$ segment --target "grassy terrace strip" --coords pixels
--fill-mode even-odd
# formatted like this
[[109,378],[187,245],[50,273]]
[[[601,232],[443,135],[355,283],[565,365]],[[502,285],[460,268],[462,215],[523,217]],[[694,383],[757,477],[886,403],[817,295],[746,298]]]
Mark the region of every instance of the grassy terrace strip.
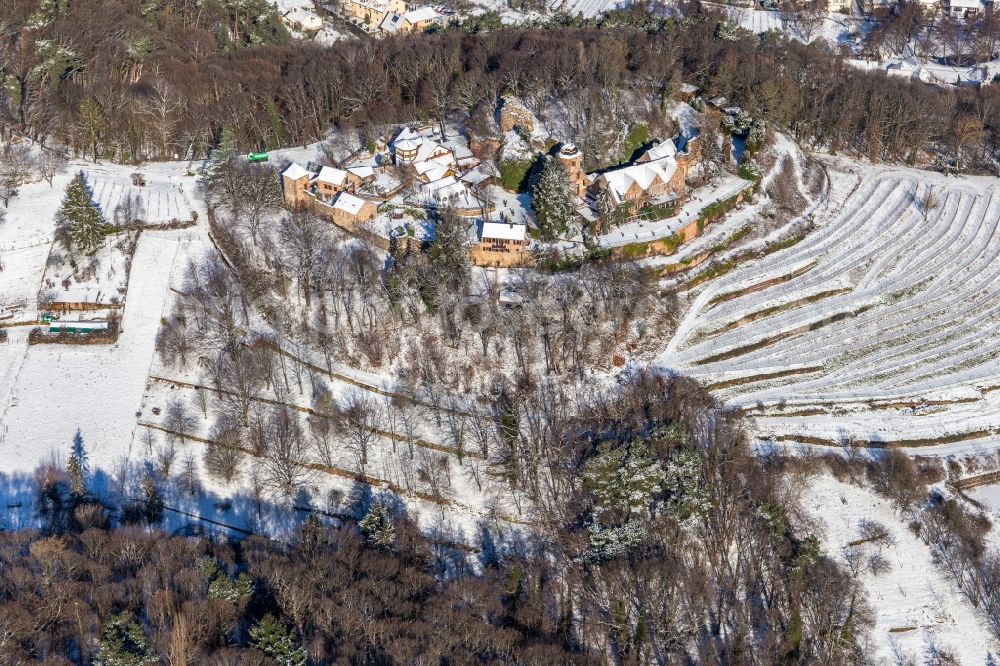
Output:
[[858,316],[874,306],[864,306],[854,311],[838,313],[817,321],[799,327],[762,340],[752,344],[743,346],[732,350],[704,358],[696,362],[699,365],[705,365],[738,357],[774,344],[780,341],[808,332],[814,331],[829,324],[838,322],[848,318]]
[[[852,444],[869,448],[917,448],[970,441],[985,438],[997,434],[994,430],[977,430],[959,433],[954,433],[933,438],[898,439],[892,440],[870,439],[866,440],[854,438]],[[772,437],[776,441],[791,441],[825,446],[842,447],[843,442],[828,438],[798,434],[785,434]]]
[[817,262],[814,261],[786,275],[770,279],[756,284],[740,290],[724,293],[712,298],[708,304],[709,307],[753,293],[763,290],[776,285],[784,283],[804,274],[816,266]]
[[824,299],[843,294],[850,293],[851,289],[846,288],[822,292],[777,306],[771,307],[746,316],[712,332],[707,333],[705,337],[709,337],[727,332],[748,324],[781,312],[789,311],[810,303],[814,303]]
[[983,486],[995,485],[1000,483],[1000,471],[992,471],[965,478],[949,481],[949,485],[961,490],[967,490]]
[[796,368],[769,373],[737,378],[708,384],[707,388],[710,390],[718,390],[746,384],[775,379],[796,375],[810,374],[822,371],[822,367],[808,367],[804,368]]
[[[637,259],[652,255],[672,255],[682,244],[698,236],[703,232],[707,225],[722,218],[739,203],[745,200],[756,191],[758,181],[751,181],[749,185],[735,194],[725,199],[717,201],[702,208],[696,220],[698,233],[687,239],[681,229],[666,237],[653,240],[629,243],[614,249],[615,253],[627,259]],[[748,230],[731,241],[734,242],[750,231]]]

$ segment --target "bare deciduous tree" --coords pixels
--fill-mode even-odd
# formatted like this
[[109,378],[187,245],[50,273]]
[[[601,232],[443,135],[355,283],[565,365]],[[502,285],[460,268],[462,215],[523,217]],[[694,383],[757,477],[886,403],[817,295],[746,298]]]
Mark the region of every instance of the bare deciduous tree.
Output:
[[266,487],[276,496],[289,500],[302,488],[311,482],[315,472],[308,466],[310,462],[311,448],[295,414],[285,409],[276,408],[272,413],[267,424],[265,451],[259,465],[262,480]]
[[10,201],[16,195],[21,187],[30,181],[34,167],[34,159],[29,147],[22,144],[6,145],[0,152],[0,199],[6,209]]
[[369,450],[374,441],[378,438],[383,425],[383,410],[379,402],[366,393],[359,391],[354,391],[347,398],[344,404],[339,407],[335,416],[335,425],[337,429],[347,440],[348,447],[355,453],[359,471],[364,475],[369,459]]
[[223,417],[213,425],[205,451],[203,460],[206,471],[210,477],[223,481],[228,484],[233,482],[240,475],[241,467],[246,455],[243,450],[241,429],[238,424],[227,418]]

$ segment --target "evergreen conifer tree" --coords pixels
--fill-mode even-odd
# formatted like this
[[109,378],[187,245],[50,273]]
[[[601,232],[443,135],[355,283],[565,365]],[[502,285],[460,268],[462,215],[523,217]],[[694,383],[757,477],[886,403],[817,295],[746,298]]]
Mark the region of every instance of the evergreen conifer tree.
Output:
[[70,489],[73,496],[79,498],[85,496],[87,492],[86,485],[86,479],[89,469],[87,457],[81,432],[78,428],[74,436],[70,455],[67,464],[67,474],[70,480]]
[[145,468],[144,474],[141,484],[144,496],[144,511],[146,520],[153,525],[162,521],[165,504],[151,463],[147,462]]
[[251,642],[254,647],[268,656],[281,666],[305,666],[307,659],[305,649],[296,642],[294,637],[284,625],[268,613],[250,631]]
[[541,173],[532,191],[532,204],[541,236],[544,240],[553,240],[567,231],[573,215],[572,190],[568,175],[559,160],[549,159],[542,168]]
[[232,189],[233,185],[231,181],[234,177],[236,161],[239,156],[235,135],[230,128],[223,128],[219,143],[211,152],[202,172],[202,181],[206,193],[210,199],[215,199],[220,193]]
[[141,627],[131,620],[126,611],[114,616],[105,623],[99,650],[94,660],[95,666],[142,666],[146,664],[153,664],[159,661],[149,650],[146,638]]
[[65,226],[73,247],[90,256],[103,244],[105,237],[105,224],[102,214],[91,198],[84,176],[80,173],[76,175],[67,187],[57,217],[59,224]]
[[361,531],[368,543],[380,548],[390,548],[395,541],[395,530],[393,526],[389,509],[384,503],[374,503],[368,513],[358,524]]
[[602,223],[604,230],[608,230],[617,225],[619,221],[618,208],[614,201],[614,199],[610,189],[606,188],[599,193],[597,200],[597,209],[598,215]]

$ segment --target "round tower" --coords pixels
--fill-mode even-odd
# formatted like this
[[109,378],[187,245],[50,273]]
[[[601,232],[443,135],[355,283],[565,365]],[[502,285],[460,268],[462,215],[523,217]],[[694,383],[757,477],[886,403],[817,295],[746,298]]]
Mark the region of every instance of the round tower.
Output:
[[582,154],[573,143],[564,143],[557,155],[576,191],[576,196],[582,196],[586,193],[588,182],[582,166]]

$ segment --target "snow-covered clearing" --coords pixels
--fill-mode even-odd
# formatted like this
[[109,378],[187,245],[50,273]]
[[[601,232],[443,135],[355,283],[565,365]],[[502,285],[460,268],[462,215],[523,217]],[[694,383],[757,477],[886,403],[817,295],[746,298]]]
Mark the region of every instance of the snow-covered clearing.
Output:
[[575,16],[579,14],[586,18],[595,17],[603,13],[617,9],[623,9],[628,7],[632,4],[630,0],[556,0],[549,5],[553,11]]
[[52,188],[44,181],[29,184],[22,187],[19,195],[12,200],[6,213],[6,221],[0,224],[0,325],[36,320],[37,314],[37,299],[53,235],[55,214],[59,207],[63,191],[70,178],[68,173],[55,177]]
[[[847,437],[915,445],[947,444],[988,438],[1000,429],[1000,395],[994,390],[1000,354],[1000,328],[998,324],[1000,185],[986,178],[950,179],[921,171],[862,169],[856,176],[831,170],[834,202],[814,212],[816,230],[794,246],[742,265],[712,281],[697,296],[657,365],[695,377],[714,388],[727,404],[747,409],[756,417],[754,430],[759,437],[833,444]],[[924,214],[925,197],[930,191],[939,204]],[[855,185],[843,203],[836,198]]]
[[156,335],[177,247],[177,240],[145,235],[139,241],[134,262],[142,269],[133,273],[123,316],[121,336],[113,346],[44,344],[29,346],[11,390],[15,404],[3,413],[4,432],[0,438],[0,454],[5,472],[31,471],[52,452],[65,452],[77,428],[81,430],[94,466],[110,470],[117,457],[126,453],[132,438],[143,389],[153,354]]
[[[128,199],[133,200],[132,219],[123,222],[139,220],[148,224],[161,224],[173,221],[190,221],[196,208],[193,202],[195,177],[180,170],[175,162],[164,165],[155,164],[135,169],[113,164],[88,164],[81,169],[91,189],[92,197],[100,207],[106,220],[113,221],[116,209],[127,204]],[[141,173],[146,185],[134,185],[131,174],[135,172]]]
[[930,642],[955,654],[962,664],[993,663],[998,648],[981,617],[934,563],[929,548],[907,528],[905,518],[888,501],[869,490],[837,480],[827,474],[806,478],[802,498],[802,508],[811,520],[815,521],[824,552],[846,567],[843,555],[845,546],[860,539],[859,525],[862,520],[874,521],[886,526],[893,543],[860,545],[867,558],[878,552],[889,561],[890,570],[875,576],[863,562],[857,575],[867,591],[868,600],[875,614],[875,627],[872,637],[877,659],[886,663],[907,663],[896,658],[904,655],[921,662]]

